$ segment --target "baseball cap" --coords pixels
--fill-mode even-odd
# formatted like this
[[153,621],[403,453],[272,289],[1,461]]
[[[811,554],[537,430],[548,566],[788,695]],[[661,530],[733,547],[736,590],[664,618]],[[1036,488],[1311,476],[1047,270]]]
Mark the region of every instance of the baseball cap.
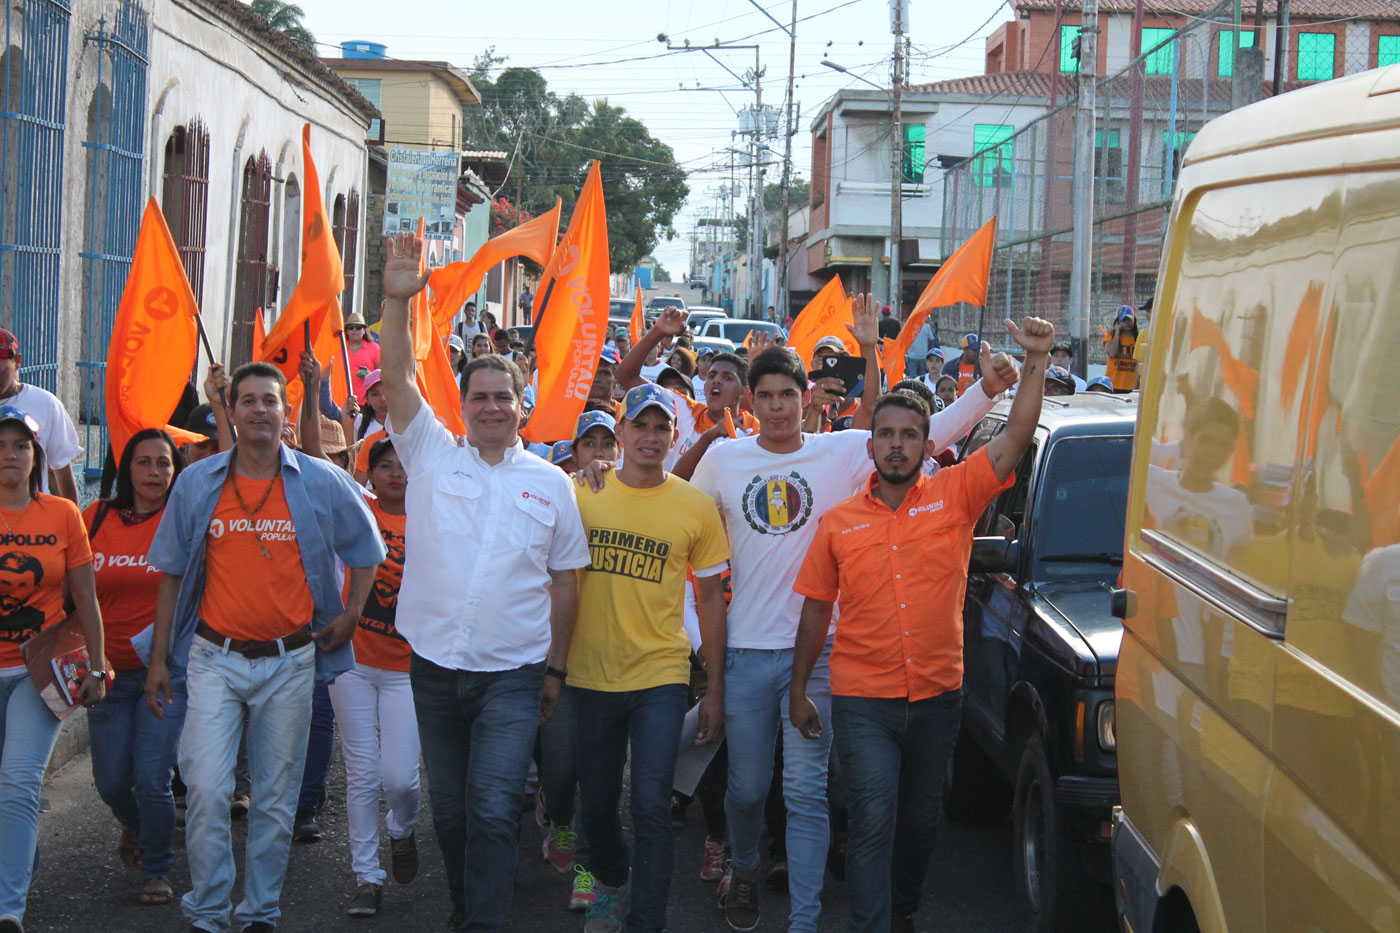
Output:
[[963,349],[969,348],[976,349],[980,346],[980,340],[976,334],[968,333],[962,337],[959,343],[959,347]]
[[367,374],[363,381],[363,389],[366,393],[375,385],[382,381],[381,369],[374,369]]
[[1115,320],[1120,321],[1126,318],[1135,318],[1134,309],[1129,305],[1120,305],[1118,309]]
[[826,348],[832,349],[839,353],[846,354],[846,348],[844,342],[838,337],[832,336],[828,336],[820,339],[815,345],[814,350]]
[[0,329],[0,359],[6,359],[18,357],[20,355],[20,351],[17,339],[13,333],[6,329]]
[[1046,371],[1046,382],[1054,381],[1068,388],[1071,394],[1075,391],[1075,385],[1073,379],[1068,370],[1058,366],[1051,366]]
[[1062,352],[1073,356],[1073,350],[1071,344],[1067,342],[1061,342],[1056,344],[1052,347],[1050,352],[1053,354],[1058,352]]
[[447,345],[449,349],[455,349],[461,352],[465,352],[465,344],[461,336],[455,333],[449,335],[447,341]]
[[35,441],[39,440],[40,428],[38,422],[24,410],[12,405],[6,405],[0,408],[0,426],[9,423],[18,423],[30,432]]
[[1107,377],[1101,376],[1088,380],[1087,387],[1087,391],[1102,391],[1113,392],[1113,387],[1111,382]]
[[712,355],[716,352],[712,347],[706,346],[701,346],[696,350],[697,358],[700,358]]
[[931,347],[926,354],[926,358],[935,356],[940,359],[944,359],[944,353],[941,347]]
[[200,404],[191,411],[184,426],[185,430],[202,435],[207,438],[217,438],[217,423],[210,404]]
[[589,430],[595,427],[602,427],[616,438],[616,420],[612,415],[601,411],[589,411],[583,413],[577,420],[574,439],[580,438]]
[[661,409],[673,420],[677,418],[677,404],[673,393],[653,383],[647,383],[633,387],[624,396],[624,417],[630,420],[635,418],[648,407],[656,407]]
[[572,441],[566,440],[557,442],[550,447],[548,461],[553,465],[557,465],[564,462],[572,457]]
[[616,365],[620,363],[620,357],[617,351],[614,347],[604,346],[600,352],[600,360]]

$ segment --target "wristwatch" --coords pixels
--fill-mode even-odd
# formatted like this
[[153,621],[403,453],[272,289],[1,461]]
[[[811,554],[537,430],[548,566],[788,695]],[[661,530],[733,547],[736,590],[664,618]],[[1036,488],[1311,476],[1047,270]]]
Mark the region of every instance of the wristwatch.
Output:
[[567,671],[556,668],[547,664],[545,670],[545,676],[557,678],[562,681],[566,680],[567,676]]
[[112,676],[106,669],[95,669],[88,672],[90,676],[97,678],[103,682],[105,688],[109,688],[111,684]]

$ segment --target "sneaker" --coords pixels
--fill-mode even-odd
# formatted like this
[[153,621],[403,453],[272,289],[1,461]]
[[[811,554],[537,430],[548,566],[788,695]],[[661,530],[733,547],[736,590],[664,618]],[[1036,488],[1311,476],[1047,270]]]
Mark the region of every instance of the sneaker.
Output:
[[628,906],[629,885],[625,884],[612,889],[597,884],[598,891],[597,900],[587,911],[584,928],[585,933],[618,933],[622,928]]
[[400,884],[408,884],[415,878],[419,867],[418,853],[414,834],[410,833],[408,837],[390,840],[392,873],[394,880]]
[[598,886],[593,875],[582,864],[575,864],[574,869],[575,873],[569,905],[569,910],[575,912],[587,911],[598,899]]
[[724,909],[728,892],[732,884],[733,870],[732,862],[726,859],[724,863],[722,875],[719,882],[716,895],[717,905],[721,911]]
[[765,879],[765,883],[773,890],[784,891],[788,890],[788,863],[784,860],[777,860],[772,863]]
[[245,818],[248,814],[251,806],[251,800],[249,795],[245,794],[236,794],[231,798],[230,807],[230,815],[232,819],[237,820]]
[[725,847],[724,840],[707,837],[704,844],[703,860],[700,872],[700,880],[707,882],[719,882],[725,873]]
[[376,884],[366,883],[360,884],[354,896],[347,907],[347,913],[353,917],[371,917],[376,915],[382,898],[382,887]]
[[0,933],[23,933],[23,929],[19,918],[12,914],[7,914],[0,917]]
[[760,915],[757,872],[747,873],[734,870],[731,886],[725,898],[724,905],[725,920],[731,929],[738,931],[751,931],[757,927]]
[[320,841],[322,834],[316,822],[314,814],[304,811],[296,812],[294,820],[293,835],[293,840],[297,842],[312,843]]
[[562,873],[570,871],[574,866],[574,851],[578,834],[568,826],[554,826],[548,831],[542,845],[543,860]]
[[538,827],[546,830],[549,826],[549,822],[544,791],[542,786],[536,794],[535,811],[535,821]]

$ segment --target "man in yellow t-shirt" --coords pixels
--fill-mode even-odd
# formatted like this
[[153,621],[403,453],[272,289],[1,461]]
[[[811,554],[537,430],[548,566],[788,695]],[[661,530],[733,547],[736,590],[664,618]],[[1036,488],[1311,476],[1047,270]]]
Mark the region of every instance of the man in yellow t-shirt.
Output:
[[[663,929],[673,864],[674,838],[670,812],[671,787],[688,698],[690,643],[683,624],[687,567],[694,569],[702,643],[701,659],[708,675],[708,690],[701,704],[697,744],[714,740],[723,721],[723,676],[726,639],[722,574],[728,567],[729,545],[714,499],[664,469],[665,457],[677,438],[677,401],[670,391],[647,382],[628,390],[618,432],[625,454],[621,468],[609,475],[598,493],[580,495],[579,506],[590,545],[591,565],[583,571],[578,617],[569,655],[568,687],[576,703],[579,747],[589,750],[577,759],[582,821],[590,849],[589,866],[600,893],[588,917],[613,921],[619,929]],[[618,805],[631,742],[631,808],[635,837],[630,873]]]

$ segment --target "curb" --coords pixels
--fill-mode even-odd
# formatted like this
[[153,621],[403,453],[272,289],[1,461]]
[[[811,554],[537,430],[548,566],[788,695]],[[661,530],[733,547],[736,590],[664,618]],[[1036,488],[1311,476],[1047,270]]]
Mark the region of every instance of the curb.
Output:
[[50,776],[59,769],[88,750],[90,743],[90,736],[87,720],[88,711],[80,708],[64,720],[49,761],[46,777]]

